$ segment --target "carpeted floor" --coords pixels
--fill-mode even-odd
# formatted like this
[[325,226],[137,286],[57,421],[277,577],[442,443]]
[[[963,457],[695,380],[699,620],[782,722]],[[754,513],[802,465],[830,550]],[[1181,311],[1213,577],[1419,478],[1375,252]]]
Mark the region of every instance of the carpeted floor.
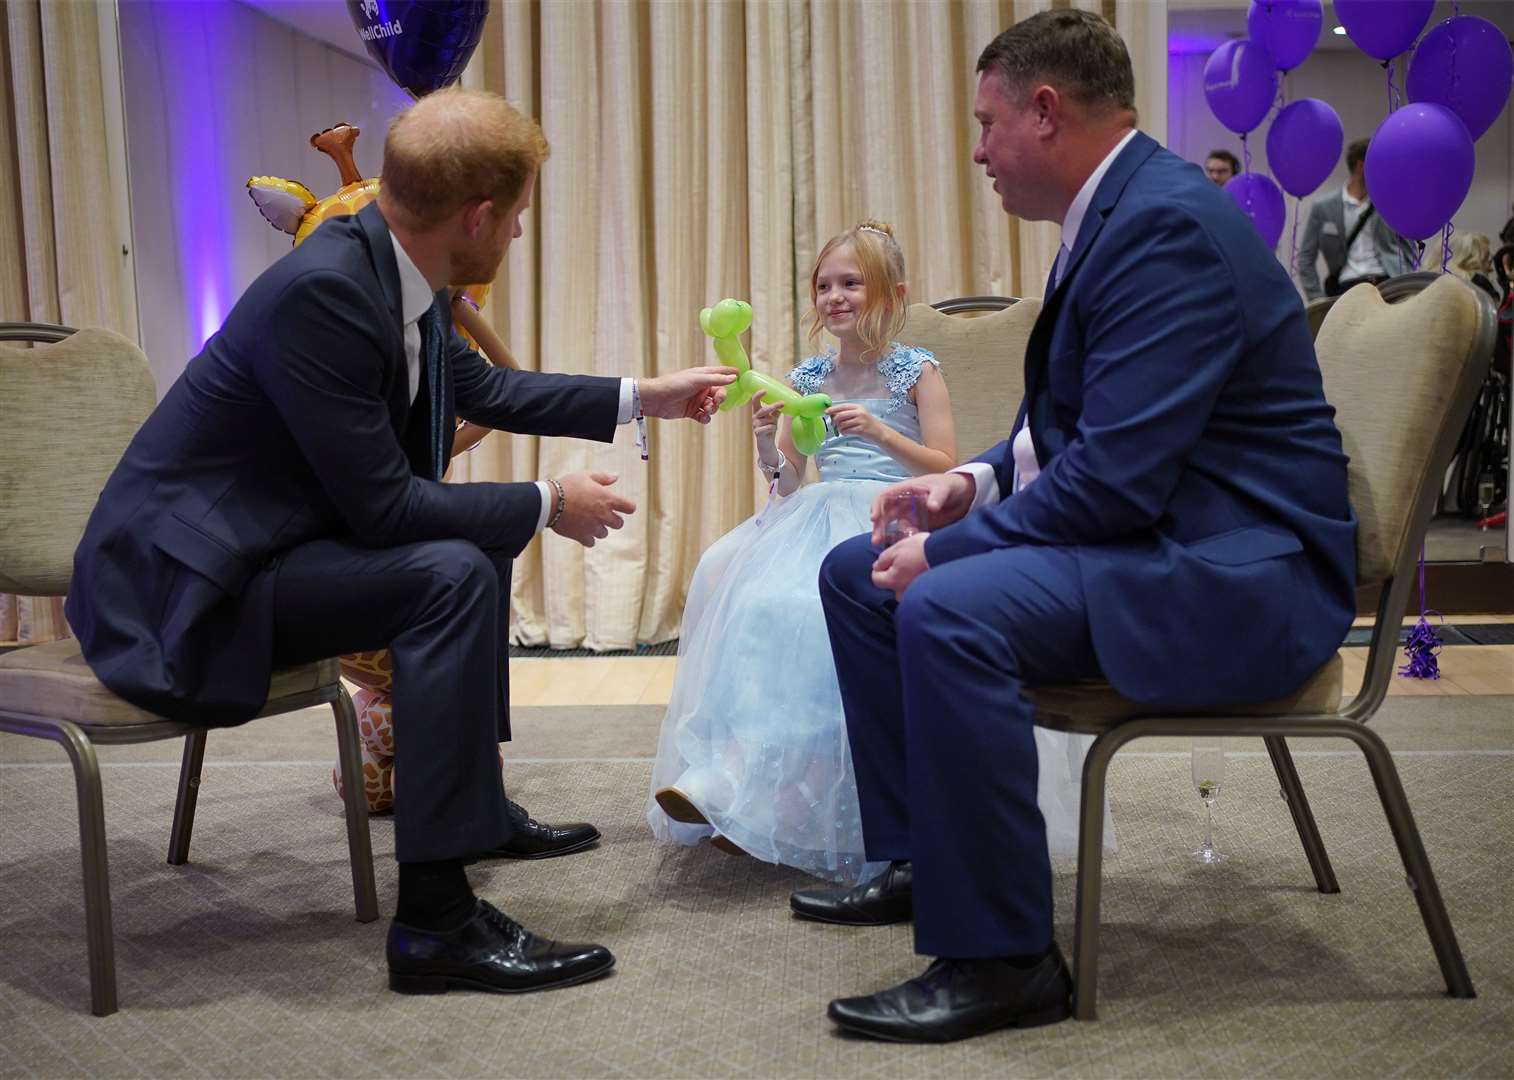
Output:
[[[1185,754],[1155,743],[1117,758],[1110,783],[1121,851],[1107,859],[1100,1020],[998,1035],[941,1048],[885,1046],[834,1035],[823,1013],[829,997],[881,988],[919,971],[907,927],[851,930],[793,921],[785,900],[801,876],[707,849],[664,849],[651,843],[642,818],[650,767],[644,759],[660,709],[521,710],[511,793],[538,813],[565,809],[599,824],[606,842],[584,855],[534,864],[482,864],[471,871],[478,891],[533,928],[563,938],[607,942],[620,958],[616,973],[595,984],[541,995],[402,998],[383,989],[384,923],[354,923],[342,824],[321,760],[332,749],[328,724],[212,737],[190,866],[164,864],[175,782],[176,745],[114,750],[104,771],[122,1011],[103,1020],[89,1016],[72,781],[53,751],[0,739],[0,1076],[880,1076],[1508,1076],[1514,1055],[1514,945],[1510,942],[1514,815],[1514,701],[1506,697],[1390,703],[1383,717],[1480,997],[1472,1002],[1448,999],[1364,766],[1346,753],[1298,755],[1344,893],[1318,896],[1264,755],[1233,755],[1216,839],[1234,858],[1212,869],[1186,859],[1203,828]],[[392,910],[395,881],[390,821],[372,821],[382,910]],[[1058,866],[1058,938],[1071,942],[1072,866]]]

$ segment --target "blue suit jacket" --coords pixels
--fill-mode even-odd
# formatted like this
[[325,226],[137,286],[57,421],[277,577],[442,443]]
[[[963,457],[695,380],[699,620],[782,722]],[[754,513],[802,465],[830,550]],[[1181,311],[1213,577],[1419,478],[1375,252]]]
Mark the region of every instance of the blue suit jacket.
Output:
[[[1015,427],[1028,422],[1042,471],[1026,489],[929,536],[925,552],[931,565],[1010,545],[1041,544],[1072,548],[1081,569],[1093,642],[1102,668],[1117,690],[1140,703],[1188,706],[1259,701],[1291,693],[1338,648],[1355,613],[1355,518],[1348,503],[1346,461],[1322,383],[1302,304],[1284,271],[1231,199],[1198,169],[1139,133],[1116,158],[1098,187],[1061,280],[1046,301],[1026,349],[1026,399]],[[1012,491],[1013,462],[1008,439],[979,459],[994,465],[1001,493]]]
[[[431,457],[429,394],[424,380],[412,403],[404,351],[399,279],[392,239],[376,204],[355,215],[329,221],[255,280],[136,435],[97,502],[77,552],[66,612],[92,670],[114,693],[163,715],[210,725],[238,723],[254,716],[267,696],[272,656],[272,589],[279,553],[302,543],[331,536],[375,548],[456,537],[513,557],[533,538],[541,497],[534,483],[442,485]],[[449,331],[447,361],[456,413],[484,425],[515,432],[612,440],[619,407],[619,379],[523,372],[491,366]]]

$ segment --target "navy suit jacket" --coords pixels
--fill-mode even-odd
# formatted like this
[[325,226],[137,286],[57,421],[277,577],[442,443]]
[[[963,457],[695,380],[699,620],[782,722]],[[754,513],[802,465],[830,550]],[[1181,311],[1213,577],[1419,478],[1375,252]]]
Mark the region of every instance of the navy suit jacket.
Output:
[[[1092,638],[1102,668],[1116,689],[1137,702],[1185,707],[1261,701],[1291,693],[1339,647],[1355,612],[1355,517],[1349,505],[1345,457],[1298,294],[1245,215],[1199,170],[1139,132],[1115,159],[1096,191],[1061,280],[1046,301],[1029,341],[1025,361],[1026,398],[1014,430],[1028,422],[1042,471],[1027,488],[930,535],[925,551],[931,565],[1010,545],[1037,544],[1072,548],[1081,569]],[[978,459],[994,465],[1001,493],[1012,491],[1013,460],[1008,439]]]
[[[432,479],[429,396],[425,376],[413,402],[410,398],[394,242],[375,203],[352,217],[330,220],[256,279],[136,435],[97,502],[77,551],[66,613],[87,661],[103,684],[125,699],[166,716],[211,725],[242,723],[264,704],[271,672],[273,579],[280,552],[318,538],[339,538],[374,549],[436,539],[464,538],[489,551],[517,555],[534,535],[542,501],[534,483],[443,484]],[[523,372],[491,366],[450,331],[447,358],[456,413],[488,427],[523,433],[612,440],[619,410],[619,379]]]

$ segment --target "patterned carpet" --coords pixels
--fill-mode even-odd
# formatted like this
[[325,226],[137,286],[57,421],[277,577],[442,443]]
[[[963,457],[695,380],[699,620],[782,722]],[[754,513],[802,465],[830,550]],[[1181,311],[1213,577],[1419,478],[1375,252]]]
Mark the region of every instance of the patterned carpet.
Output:
[[[1203,828],[1185,754],[1127,754],[1116,760],[1111,786],[1121,851],[1107,860],[1100,1021],[1005,1033],[937,1049],[881,1045],[834,1035],[822,1012],[829,997],[880,988],[919,971],[907,926],[854,931],[791,920],[785,906],[798,875],[706,849],[663,849],[650,842],[642,817],[650,765],[636,760],[511,765],[512,793],[530,807],[569,806],[601,826],[606,842],[585,855],[537,864],[482,864],[471,871],[477,890],[531,927],[565,939],[605,941],[620,959],[615,974],[595,984],[541,995],[404,998],[384,990],[384,923],[354,923],[342,825],[322,767],[308,762],[207,764],[191,866],[164,864],[176,772],[144,761],[104,769],[122,1011],[103,1020],[90,1017],[70,774],[45,764],[0,766],[0,1076],[961,1076],[1162,1077],[1185,1076],[1507,1076],[1514,1056],[1514,947],[1510,941],[1514,764],[1508,739],[1489,749],[1405,753],[1399,763],[1479,994],[1477,1001],[1448,1000],[1364,766],[1347,754],[1300,755],[1299,765],[1345,892],[1329,898],[1316,894],[1264,755],[1232,756],[1216,842],[1235,857],[1217,868],[1186,859]],[[390,821],[373,821],[382,911],[392,911],[395,882]],[[1072,864],[1058,866],[1058,937],[1071,943]],[[1509,700],[1488,698],[1484,720],[1506,730]]]

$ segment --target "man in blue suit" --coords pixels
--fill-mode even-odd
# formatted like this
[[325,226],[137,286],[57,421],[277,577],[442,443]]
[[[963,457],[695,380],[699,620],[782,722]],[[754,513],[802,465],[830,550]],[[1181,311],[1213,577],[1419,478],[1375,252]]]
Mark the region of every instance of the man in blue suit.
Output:
[[1346,464],[1300,302],[1288,278],[1244,216],[1201,172],[1135,130],[1133,71],[1123,42],[1102,18],[1078,9],[1040,13],[1006,30],[981,54],[975,114],[982,131],[975,153],[1011,215],[1061,223],[1063,240],[1025,356],[1026,400],[1008,439],[963,468],[898,485],[925,492],[931,529],[880,551],[882,529],[839,546],[822,567],[821,590],[843,695],[869,859],[890,861],[885,874],[848,892],[796,892],[791,904],[798,915],[852,925],[914,920],[917,953],[937,958],[921,976],[869,996],[832,1001],[829,1016],[846,1030],[899,1041],[944,1041],[1068,1016],[1070,977],[1053,939],[1051,874],[1037,794],[1038,764],[1025,685],[1100,677],[1137,702],[1174,707],[1252,703],[1292,692],[1338,649],[1354,613],[1354,517],[1348,504]]
[[600,473],[575,473],[535,483],[440,483],[451,453],[454,416],[512,432],[611,440],[618,424],[645,416],[708,418],[735,372],[712,367],[637,381],[526,372],[491,366],[452,333],[447,286],[492,280],[519,227],[548,147],[539,128],[497,95],[451,89],[425,98],[395,119],[386,139],[380,200],[353,216],[329,221],[255,280],[134,438],[98,501],[76,555],[67,613],[89,666],[111,691],[161,715],[208,725],[234,725],[254,718],[266,699],[271,670],[362,650],[390,648],[394,661],[398,908],[387,945],[392,988],[434,994],[452,986],[518,992],[581,981],[608,971],[614,959],[602,945],[565,945],[534,936],[473,894],[462,866],[475,857],[540,858],[578,850],[599,839],[592,825],[542,826],[505,798],[496,743],[508,736],[505,648],[511,560],[545,527],[590,547],[636,508]]

